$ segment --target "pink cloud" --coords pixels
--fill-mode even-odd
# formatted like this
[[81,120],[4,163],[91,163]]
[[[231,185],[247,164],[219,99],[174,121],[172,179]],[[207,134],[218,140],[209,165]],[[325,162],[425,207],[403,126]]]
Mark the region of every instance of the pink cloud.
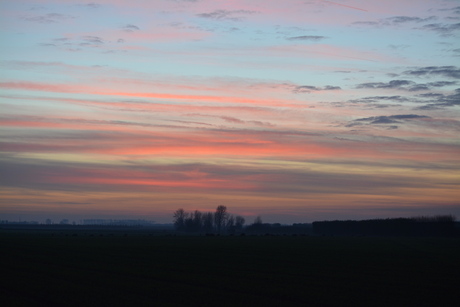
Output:
[[[408,159],[424,161],[435,159],[455,159],[460,151],[456,146],[425,143],[387,142],[361,142],[357,147],[354,143],[338,140],[328,140],[323,137],[307,136],[300,133],[283,133],[283,131],[215,130],[191,129],[185,129],[164,126],[162,131],[153,132],[150,126],[146,126],[141,123],[125,123],[117,121],[98,121],[71,119],[65,121],[51,120],[30,120],[9,120],[3,121],[2,125],[14,127],[31,127],[48,129],[49,140],[38,140],[28,143],[4,143],[1,148],[6,152],[47,152],[92,153],[119,156],[140,156],[199,157],[203,158],[208,157],[269,157],[283,159],[309,159],[329,157],[387,159]],[[66,129],[88,130],[93,137],[72,138],[68,141],[53,142],[52,130]],[[110,134],[105,136],[104,131],[118,131],[116,135]]]
[[[160,180],[152,178],[134,178],[129,174],[120,174],[120,172],[115,172],[104,177],[100,177],[90,174],[84,177],[76,177],[70,176],[66,177],[60,176],[49,180],[49,182],[72,184],[84,184],[114,186],[136,186],[137,189],[140,189],[151,186],[155,187],[172,188],[189,188],[212,189],[229,189],[248,190],[253,188],[252,186],[242,183],[220,179],[207,179],[182,181],[174,180]],[[121,176],[120,175],[126,178],[117,178]]]
[[231,103],[270,106],[295,107],[304,107],[299,104],[292,104],[293,100],[270,99],[264,99],[240,97],[219,96],[209,95],[197,95],[177,94],[146,92],[133,92],[115,91],[109,88],[100,88],[84,85],[76,85],[50,84],[34,82],[0,82],[0,88],[9,89],[16,89],[36,91],[42,91],[60,93],[72,93],[89,94],[107,96],[116,96],[127,97],[146,98],[168,100],[172,100],[202,102]]

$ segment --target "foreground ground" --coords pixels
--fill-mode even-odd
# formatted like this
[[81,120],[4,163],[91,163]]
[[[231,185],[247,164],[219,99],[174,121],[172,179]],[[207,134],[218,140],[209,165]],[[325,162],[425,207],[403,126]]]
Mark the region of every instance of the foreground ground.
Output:
[[460,285],[460,238],[394,238],[283,236],[278,237],[260,236],[231,237],[175,236],[156,233],[125,231],[108,232],[93,230],[36,231],[0,230],[2,278],[6,283],[0,290],[0,297],[4,306],[181,306],[459,306],[458,290]]

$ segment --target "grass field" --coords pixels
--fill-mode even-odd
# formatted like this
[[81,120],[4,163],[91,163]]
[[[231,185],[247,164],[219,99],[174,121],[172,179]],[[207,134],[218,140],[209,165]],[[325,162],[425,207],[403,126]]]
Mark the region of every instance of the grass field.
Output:
[[1,306],[233,306],[458,306],[460,302],[460,238],[397,238],[278,236],[213,237],[199,236],[171,236],[124,232],[108,233],[98,232],[0,231],[2,279],[6,283],[1,289]]

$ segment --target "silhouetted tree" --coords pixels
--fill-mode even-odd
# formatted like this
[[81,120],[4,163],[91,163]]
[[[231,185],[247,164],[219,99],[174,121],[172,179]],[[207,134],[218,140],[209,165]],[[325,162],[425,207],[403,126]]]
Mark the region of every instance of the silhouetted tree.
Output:
[[213,232],[214,224],[213,222],[214,218],[213,214],[211,212],[207,212],[203,214],[202,219],[202,226],[203,230],[207,233],[209,233]]
[[228,207],[221,205],[216,208],[216,212],[214,214],[214,221],[216,228],[217,232],[220,234],[222,230],[223,226],[225,226],[225,224],[227,217],[228,213],[227,212],[227,208]]
[[199,211],[197,210],[196,209],[192,215],[193,216],[192,223],[192,229],[190,230],[197,232],[201,230],[202,226],[202,218],[203,214]]
[[263,224],[261,216],[257,216],[254,221],[253,224],[256,225]]
[[[268,224],[263,224],[261,216],[257,216],[252,224],[247,227],[247,230],[251,232],[256,232],[269,231],[270,225]],[[266,228],[268,229],[265,229]]]
[[234,234],[236,230],[235,223],[235,217],[232,215],[228,215],[227,219],[226,220],[225,226],[225,230],[227,233]]
[[333,235],[359,235],[363,234],[368,235],[403,236],[452,236],[455,232],[455,217],[451,216],[436,216],[432,217],[422,216],[413,218],[397,218],[379,219],[355,221],[350,220],[344,221],[321,221],[312,223],[313,231],[317,233]]
[[193,231],[193,213],[191,214],[187,214],[187,218],[186,216],[184,223],[185,225],[184,230],[189,231],[189,232]]
[[241,231],[243,228],[245,221],[244,217],[238,215],[238,216],[235,217],[235,227],[237,231]]
[[185,230],[185,221],[188,215],[184,210],[185,209],[180,208],[174,212],[173,217],[174,218],[173,223],[176,230]]
[[232,234],[242,230],[245,220],[242,216],[235,216],[228,213],[226,206],[217,206],[215,213],[209,212],[202,213],[196,209],[194,212],[188,213],[181,208],[175,211],[173,215],[173,222],[176,230],[191,232],[200,232],[225,234],[226,233]]

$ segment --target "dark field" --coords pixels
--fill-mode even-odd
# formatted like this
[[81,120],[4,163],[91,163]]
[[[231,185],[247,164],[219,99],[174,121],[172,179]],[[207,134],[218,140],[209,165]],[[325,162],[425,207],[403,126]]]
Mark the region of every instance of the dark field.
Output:
[[0,231],[2,274],[0,301],[3,306],[251,306],[460,306],[460,238],[394,238],[279,236],[227,236],[217,237],[195,236],[175,236],[138,231],[62,230],[4,230]]

